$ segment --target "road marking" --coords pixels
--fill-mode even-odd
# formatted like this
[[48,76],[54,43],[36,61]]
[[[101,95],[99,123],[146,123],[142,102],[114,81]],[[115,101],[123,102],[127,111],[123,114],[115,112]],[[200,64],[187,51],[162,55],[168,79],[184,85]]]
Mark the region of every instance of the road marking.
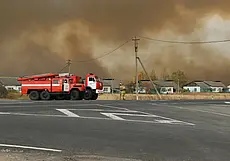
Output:
[[80,116],[66,109],[55,109],[61,112],[70,117],[80,117]]
[[[89,117],[81,116],[79,117],[75,117],[73,118],[86,119],[102,120],[115,121],[124,121],[128,122],[145,123],[153,123],[170,124],[177,124],[184,125],[182,124],[187,125],[192,125],[192,126],[196,124],[188,123],[181,121],[171,120],[167,122],[168,121],[158,120],[153,121],[137,120],[126,119],[124,120],[117,120],[109,118],[95,117]],[[43,117],[51,117],[68,118],[72,118],[72,117],[65,115],[50,115],[34,114],[17,113],[1,112],[0,111],[0,115],[7,115],[22,116],[26,116]]]
[[172,105],[168,105],[165,107],[171,107],[181,109],[192,111],[196,111],[206,113],[218,115],[223,116],[230,117],[230,114],[226,114],[213,111],[202,110],[198,109],[193,109],[195,108],[192,109],[179,106]]
[[128,113],[126,112],[140,113],[138,111],[130,110],[128,111],[124,110],[126,111],[122,110],[114,110],[100,109],[69,109],[67,110],[76,111],[86,111],[101,112],[115,112]]
[[172,122],[175,123],[173,122],[177,123],[181,123],[191,125],[196,125],[192,123],[191,123],[178,120],[177,120],[170,118],[165,117],[151,114],[139,111],[139,113],[145,114],[143,115],[138,114],[124,113],[109,113],[116,116],[118,115],[119,116],[127,116],[142,117],[154,117],[164,119],[162,120],[154,120],[157,121],[160,123],[169,123],[167,122],[172,123]]
[[113,109],[125,110],[129,111],[129,109],[115,106],[107,105],[96,104],[101,107],[102,107],[115,108]]
[[36,150],[47,151],[58,152],[62,152],[62,150],[54,149],[47,148],[35,147],[28,146],[16,145],[4,144],[0,144],[0,147],[5,147],[16,148],[29,149]]
[[102,113],[101,111],[101,114],[111,118],[115,120],[126,120],[122,118],[115,115],[111,113]]

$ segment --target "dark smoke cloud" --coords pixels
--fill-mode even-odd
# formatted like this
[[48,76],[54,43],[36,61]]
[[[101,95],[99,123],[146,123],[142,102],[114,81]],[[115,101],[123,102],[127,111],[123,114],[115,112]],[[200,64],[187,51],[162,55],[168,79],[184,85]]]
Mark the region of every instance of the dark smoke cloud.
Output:
[[[193,33],[194,28],[202,27],[204,23],[198,23],[199,19],[207,15],[218,14],[227,19],[230,5],[230,1],[226,0],[201,0],[197,1],[187,0],[169,0],[165,1],[153,0],[96,0],[41,0],[37,1],[25,0],[0,0],[0,74],[16,75],[29,74],[47,72],[56,72],[63,67],[66,59],[81,60],[93,59],[96,47],[91,46],[92,40],[97,39],[97,42],[103,46],[108,43],[114,43],[114,47],[121,42],[135,35],[140,35],[144,32],[150,32],[154,35],[167,29],[171,29],[176,35]],[[162,69],[166,67],[171,71],[179,68],[186,71],[192,79],[200,78],[230,80],[230,76],[226,76],[225,68],[230,66],[227,59],[220,54],[216,54],[205,47],[200,47],[194,46],[189,49],[198,54],[186,54],[191,60],[185,59],[183,53],[188,51],[175,52],[170,49],[166,51],[158,50],[158,52],[162,52],[160,56],[155,52],[151,55],[149,55],[145,63],[148,68],[153,68],[157,65],[158,70]],[[98,61],[86,63],[74,63],[72,67],[72,71],[80,74],[84,74],[88,72],[95,72],[102,76],[108,76],[112,73],[116,76],[127,76],[132,77],[133,65],[127,65],[128,60],[133,61],[133,58],[128,58],[126,52],[119,58],[114,59],[108,58],[104,60],[105,67]],[[206,61],[207,58],[209,62],[216,64],[216,68],[210,68],[210,63],[200,65],[198,62]],[[114,64],[110,70],[107,69],[107,64],[109,67],[110,62]],[[142,48],[147,47],[144,42]],[[107,51],[107,47],[105,50],[101,49],[100,51]],[[165,34],[163,38],[168,39]],[[166,60],[174,63],[167,63]],[[134,50],[128,50],[130,53]]]

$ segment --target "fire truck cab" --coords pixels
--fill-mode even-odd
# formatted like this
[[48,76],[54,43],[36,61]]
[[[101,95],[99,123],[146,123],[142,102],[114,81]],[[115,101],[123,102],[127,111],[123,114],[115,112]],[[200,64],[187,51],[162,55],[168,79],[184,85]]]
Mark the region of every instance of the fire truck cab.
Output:
[[18,78],[18,81],[21,82],[22,86],[21,91],[22,94],[27,94],[31,100],[49,100],[53,99],[62,100],[66,99],[69,100],[69,99],[74,100],[83,100],[81,99],[90,100],[95,100],[98,98],[98,94],[103,92],[103,84],[100,80],[96,75],[91,73],[87,74],[85,78],[85,83],[81,78],[81,77],[71,74],[67,73],[63,73],[59,74],[48,73],[48,74],[37,75],[33,76],[25,77]]

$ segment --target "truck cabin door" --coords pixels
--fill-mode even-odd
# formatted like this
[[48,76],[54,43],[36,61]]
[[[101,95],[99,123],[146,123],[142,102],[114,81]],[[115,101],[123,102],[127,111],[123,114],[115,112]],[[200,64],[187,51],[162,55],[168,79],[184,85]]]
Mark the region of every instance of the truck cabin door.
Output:
[[88,77],[88,86],[92,88],[92,89],[96,89],[96,81],[94,77]]
[[63,92],[68,92],[69,90],[69,85],[70,87],[68,79],[63,79],[63,87],[62,85],[63,89]]

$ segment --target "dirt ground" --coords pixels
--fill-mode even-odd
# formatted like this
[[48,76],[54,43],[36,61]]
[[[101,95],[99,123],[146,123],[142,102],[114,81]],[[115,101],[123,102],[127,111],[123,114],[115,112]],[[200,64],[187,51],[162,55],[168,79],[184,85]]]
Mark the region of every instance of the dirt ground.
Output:
[[[230,99],[230,93],[186,93],[182,94],[161,94],[161,99],[164,100],[200,100],[204,99],[209,100],[217,100]],[[98,98],[98,100],[118,100],[120,99],[120,95],[118,94],[100,94]],[[138,94],[139,100],[159,100],[159,99],[158,95],[151,94]],[[18,100],[28,100],[28,97],[24,95],[22,96],[18,93],[9,93],[7,98],[5,99]],[[125,97],[126,100],[134,100],[136,99],[136,95],[134,94],[126,94]]]
[[[224,99],[230,99],[230,94],[228,93],[194,93],[196,94],[191,93],[185,94],[162,94],[161,97],[162,100],[200,100],[205,99],[210,100],[215,99],[213,100]],[[98,100],[118,100],[120,99],[120,95],[118,94],[103,94],[99,96]],[[159,99],[158,95],[157,95],[139,94],[138,97],[139,100],[159,100]],[[136,95],[134,94],[126,94],[125,99],[128,100],[134,100],[136,99]]]

